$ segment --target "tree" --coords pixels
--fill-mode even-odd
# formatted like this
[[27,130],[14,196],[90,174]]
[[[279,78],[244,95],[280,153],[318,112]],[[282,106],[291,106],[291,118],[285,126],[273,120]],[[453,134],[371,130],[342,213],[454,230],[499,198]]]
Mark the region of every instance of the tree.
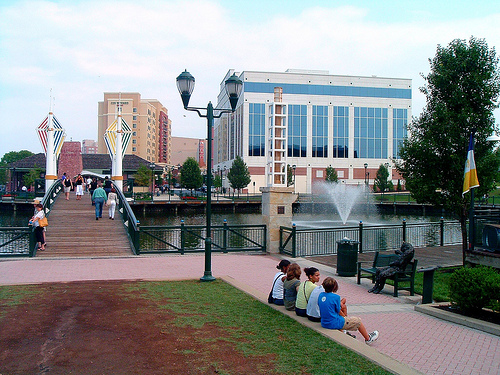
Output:
[[197,161],[192,157],[188,157],[182,166],[182,172],[180,177],[181,185],[186,188],[191,190],[200,188],[203,184],[203,177]]
[[325,181],[330,182],[338,182],[338,176],[336,171],[332,166],[328,166],[326,169],[326,172]]
[[16,161],[21,160],[27,157],[34,155],[31,151],[26,150],[22,150],[17,152],[13,151],[4,154],[0,160],[0,184],[4,185],[7,181],[7,176],[8,164]]
[[227,177],[229,181],[232,188],[238,190],[238,198],[239,196],[240,189],[245,188],[251,181],[250,174],[246,165],[241,157],[237,156],[233,162],[232,166],[229,170]]
[[152,180],[152,170],[147,167],[148,166],[142,165],[138,168],[136,175],[135,173],[134,175],[134,179],[135,183],[139,186],[149,186]]
[[386,190],[391,190],[393,187],[392,181],[389,180],[389,173],[388,169],[385,165],[381,164],[378,169],[376,175],[376,177],[374,181],[374,187],[378,188],[380,192],[388,191]]
[[287,175],[286,173],[287,181],[287,187],[292,186],[295,184],[294,177],[294,172],[292,167],[288,164],[287,165]]
[[218,189],[220,189],[222,186],[222,179],[220,175],[218,174],[216,175],[215,176],[213,182],[213,186]]
[[29,188],[34,185],[36,179],[39,179],[42,171],[43,170],[35,165],[35,167],[28,172],[28,173],[24,175],[23,180],[26,187]]
[[400,151],[401,159],[396,165],[405,180],[407,189],[418,202],[440,205],[456,215],[461,224],[464,255],[467,248],[467,232],[466,223],[471,194],[462,195],[464,168],[467,156],[470,133],[475,133],[475,160],[480,186],[477,190],[481,195],[490,191],[498,179],[499,159],[493,149],[494,145],[485,141],[495,130],[493,112],[497,105],[500,89],[500,74],[495,50],[489,48],[484,40],[471,37],[469,42],[457,39],[453,41],[446,47],[437,46],[436,56],[429,60],[431,68],[429,74],[423,77],[427,83],[420,90],[426,95],[426,105],[421,114],[409,126],[410,137],[404,141]]

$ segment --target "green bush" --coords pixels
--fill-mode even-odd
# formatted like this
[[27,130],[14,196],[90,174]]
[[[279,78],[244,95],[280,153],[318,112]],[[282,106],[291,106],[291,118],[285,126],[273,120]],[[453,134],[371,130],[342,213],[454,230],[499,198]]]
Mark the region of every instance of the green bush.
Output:
[[450,299],[452,305],[456,306],[461,310],[465,312],[472,312],[480,310],[485,307],[494,309],[498,309],[499,305],[498,299],[500,294],[500,274],[493,268],[481,266],[471,268],[465,267],[459,269],[452,274],[449,281]]

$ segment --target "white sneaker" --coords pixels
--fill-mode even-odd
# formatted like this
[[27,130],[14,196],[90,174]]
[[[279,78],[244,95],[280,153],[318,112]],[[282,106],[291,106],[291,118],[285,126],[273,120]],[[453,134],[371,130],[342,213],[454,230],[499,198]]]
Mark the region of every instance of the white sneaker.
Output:
[[378,339],[379,335],[379,333],[378,331],[374,331],[370,333],[369,334],[369,339],[364,342],[367,344],[371,344]]

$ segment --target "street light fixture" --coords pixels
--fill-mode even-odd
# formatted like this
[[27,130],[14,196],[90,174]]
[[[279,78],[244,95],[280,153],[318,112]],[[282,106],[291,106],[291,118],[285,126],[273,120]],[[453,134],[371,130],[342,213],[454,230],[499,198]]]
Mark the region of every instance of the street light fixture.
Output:
[[[207,118],[207,171],[211,171],[212,165],[212,131],[214,118],[219,118],[225,113],[230,113],[235,111],[243,85],[242,81],[234,74],[225,81],[225,89],[230,101],[231,109],[214,108],[210,101],[206,108],[194,107],[188,107],[189,101],[195,85],[195,78],[186,70],[176,78],[177,85],[185,110],[197,112],[200,117]],[[211,173],[207,173],[207,182],[206,219],[205,252],[205,268],[204,275],[200,281],[212,281],[216,279],[212,276],[211,265],[211,194],[212,178]],[[202,111],[206,111],[203,115]]]
[[368,184],[367,175],[368,177],[367,170],[368,165],[366,162],[364,165],[365,176],[364,174],[365,185],[369,185]]
[[293,176],[293,180],[294,192],[295,194],[295,178],[296,166],[294,163],[292,166]]

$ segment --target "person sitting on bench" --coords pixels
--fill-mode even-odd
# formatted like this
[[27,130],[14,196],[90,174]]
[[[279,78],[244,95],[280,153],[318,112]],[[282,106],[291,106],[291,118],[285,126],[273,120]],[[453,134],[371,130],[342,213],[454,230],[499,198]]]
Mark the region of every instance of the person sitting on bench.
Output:
[[385,285],[386,279],[391,277],[395,275],[396,273],[405,271],[407,265],[410,263],[414,256],[414,247],[410,243],[404,242],[401,246],[400,250],[396,250],[395,253],[400,256],[394,261],[390,263],[388,267],[385,267],[377,270],[375,277],[375,285],[367,292],[376,294],[380,293],[383,289]]

